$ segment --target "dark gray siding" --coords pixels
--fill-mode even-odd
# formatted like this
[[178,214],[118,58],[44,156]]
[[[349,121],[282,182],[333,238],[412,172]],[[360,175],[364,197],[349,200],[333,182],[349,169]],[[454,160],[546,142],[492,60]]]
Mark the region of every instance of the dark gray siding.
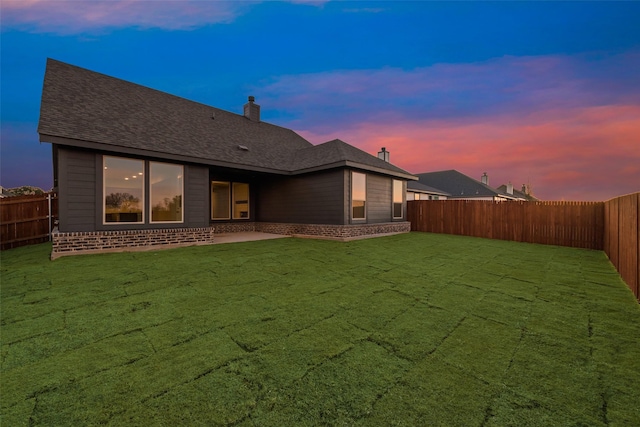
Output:
[[185,165],[185,204],[184,208],[185,216],[185,227],[204,227],[209,226],[209,168],[200,166],[190,165]]
[[345,224],[345,171],[340,169],[330,171],[317,173],[296,177],[277,177],[265,180],[259,185],[259,190],[256,213],[258,221],[267,222],[320,224]]
[[368,173],[367,176],[367,223],[391,222],[392,218],[392,179],[388,177]]
[[[59,197],[59,230],[63,232],[160,228],[204,227],[209,226],[209,167],[190,165],[184,165],[185,182],[184,187],[184,222],[173,224],[148,224],[148,206],[145,210],[145,224],[127,225],[103,224],[103,197],[102,154],[86,150],[71,149],[59,146],[57,158]],[[148,182],[146,183],[145,194],[149,194]]]
[[95,226],[96,206],[95,202],[96,182],[96,156],[95,152],[75,150],[59,147],[57,159],[59,198],[59,230],[63,232],[84,231],[93,231]]
[[[176,228],[201,227],[209,226],[208,216],[209,212],[208,202],[209,198],[208,192],[209,184],[209,171],[208,167],[193,165],[184,165],[184,222],[176,223],[150,223],[149,200],[149,182],[145,180],[145,219],[143,224],[103,224],[103,195],[102,154],[98,154],[96,158],[99,163],[98,169],[95,204],[96,214],[94,226],[96,230],[122,230],[145,229]],[[146,158],[145,163],[145,170],[148,177],[149,162],[157,160]],[[107,154],[116,156],[119,154]]]
[[351,182],[350,178],[351,172],[347,169],[342,170],[343,179],[342,177],[343,183],[344,200],[343,203],[343,214],[342,216],[343,220],[342,224],[350,224],[351,220],[351,201],[350,203],[351,195]]

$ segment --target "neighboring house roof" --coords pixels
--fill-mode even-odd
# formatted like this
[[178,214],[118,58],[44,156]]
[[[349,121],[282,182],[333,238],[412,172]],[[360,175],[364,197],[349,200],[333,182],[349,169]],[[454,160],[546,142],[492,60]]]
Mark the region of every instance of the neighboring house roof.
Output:
[[452,198],[469,198],[492,197],[506,197],[487,185],[482,183],[455,170],[441,171],[417,174],[420,183],[449,193]]
[[407,184],[407,190],[416,192],[421,193],[427,193],[431,194],[447,196],[451,196],[451,194],[446,192],[429,186],[422,183],[418,181],[409,181]]
[[[518,190],[514,188],[513,190],[513,194],[510,195],[511,196],[516,198],[519,199],[531,201],[538,201],[538,199],[532,195],[526,193]],[[508,185],[504,184],[496,188],[498,191],[507,195],[509,195],[509,193],[507,191],[507,186]]]
[[15,194],[1,186],[0,187],[0,198],[11,197],[15,196]]
[[[205,105],[129,82],[54,60],[48,59],[44,81],[38,130],[41,141],[131,154],[160,157],[205,164],[276,173],[292,174],[311,168],[319,169],[331,167],[338,161],[351,166],[358,167],[415,180],[413,175],[345,143],[339,155],[323,160],[322,153],[331,153],[330,145],[341,145],[334,142],[314,146],[292,130]],[[303,156],[300,151],[308,153],[310,160]]]

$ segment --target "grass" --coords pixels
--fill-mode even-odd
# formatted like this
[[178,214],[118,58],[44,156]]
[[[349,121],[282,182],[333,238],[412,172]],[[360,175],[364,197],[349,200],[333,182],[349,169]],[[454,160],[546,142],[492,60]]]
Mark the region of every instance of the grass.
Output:
[[640,425],[640,307],[602,252],[435,234],[413,233],[346,243],[312,240],[288,239],[186,248],[153,252],[77,256],[48,261],[50,245],[33,246],[2,252],[1,297],[1,425],[172,425],[295,426],[313,425],[400,426],[571,426]]

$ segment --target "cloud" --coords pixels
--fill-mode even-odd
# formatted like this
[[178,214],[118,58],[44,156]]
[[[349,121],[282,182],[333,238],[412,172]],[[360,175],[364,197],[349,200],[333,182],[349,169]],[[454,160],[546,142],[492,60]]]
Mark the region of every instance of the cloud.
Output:
[[640,83],[632,71],[640,68],[640,52],[627,52],[609,56],[589,54],[570,56],[514,57],[507,56],[477,63],[441,64],[414,69],[346,70],[274,78],[262,88],[255,88],[265,109],[276,107],[293,119],[287,124],[316,144],[338,137],[374,155],[383,145],[390,151],[393,163],[415,173],[455,168],[477,179],[485,171],[491,175],[491,185],[498,186],[511,181],[518,188],[529,181],[539,196],[545,199],[603,200],[640,189]]
[[153,28],[160,28],[172,30],[190,29],[209,24],[229,22],[256,2],[207,1],[203,0],[175,1],[133,0],[93,0],[85,1],[63,0],[58,1],[46,0],[2,0],[2,27],[7,28],[15,28],[37,32],[51,32],[65,34],[73,34],[82,32],[124,27]]
[[456,169],[479,180],[483,172],[489,172],[491,185],[496,187],[510,181],[518,188],[527,182],[531,184],[537,196],[547,200],[604,200],[620,195],[640,190],[640,105],[616,105],[566,109],[553,109],[526,116],[503,116],[491,118],[441,119],[428,119],[416,121],[376,122],[361,122],[348,127],[320,133],[302,130],[301,134],[310,140],[318,142],[339,138],[351,143],[374,155],[383,146],[391,151],[391,162],[413,173],[452,169]]
[[302,122],[325,124],[337,120],[341,123],[376,120],[410,119],[495,116],[501,114],[526,114],[540,110],[631,102],[640,96],[640,87],[635,76],[629,70],[640,69],[640,52],[631,52],[607,57],[573,56],[514,57],[507,56],[476,63],[440,64],[412,69],[390,68],[366,70],[340,70],[306,74],[277,76],[256,89],[263,103],[285,111]]
[[[169,30],[188,30],[212,24],[232,22],[236,17],[246,12],[253,6],[265,0],[232,1],[228,0],[3,0],[1,5],[3,29],[14,28],[35,32],[49,32],[61,34],[75,34],[83,32],[92,32],[115,28],[132,27],[143,29],[158,28]],[[288,3],[323,7],[329,0],[289,0]]]

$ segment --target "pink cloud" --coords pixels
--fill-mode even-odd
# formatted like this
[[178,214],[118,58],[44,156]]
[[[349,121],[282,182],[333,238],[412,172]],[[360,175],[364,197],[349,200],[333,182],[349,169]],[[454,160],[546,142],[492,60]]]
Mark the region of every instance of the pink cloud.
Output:
[[247,2],[207,1],[149,1],[121,0],[59,1],[37,0],[2,0],[2,26],[13,26],[38,32],[51,32],[71,34],[89,30],[130,26],[142,28],[189,29],[208,24],[232,21],[239,14],[251,5]]
[[490,184],[497,187],[510,181],[518,188],[525,183],[530,183],[536,195],[546,200],[604,200],[620,195],[640,190],[640,105],[613,105],[605,106],[542,111],[526,116],[520,115],[465,119],[380,122],[362,122],[325,133],[301,131],[302,135],[314,142],[321,142],[334,138],[340,138],[374,155],[383,146],[391,151],[391,162],[413,173],[450,169],[456,169],[477,179],[486,171],[490,177]]
[[573,108],[582,106],[633,103],[640,97],[640,87],[634,74],[629,71],[640,67],[640,52],[627,52],[593,59],[589,54],[570,56],[514,57],[506,56],[475,63],[439,64],[411,69],[390,68],[357,70],[336,70],[306,74],[277,76],[256,89],[265,105],[284,110],[311,123],[320,124],[314,130],[321,129],[328,122],[344,123],[371,120],[385,120],[462,117],[469,116],[494,116],[498,114],[512,114],[516,111],[525,114],[552,108]]
[[[150,28],[159,28],[171,30],[187,30],[211,24],[230,22],[260,1],[162,0],[3,0],[1,4],[3,26],[12,26],[37,32],[50,32],[66,34],[125,27]],[[321,7],[329,0],[289,0],[290,3]]]
[[407,70],[392,68],[373,70],[346,70],[277,77],[262,88],[262,105],[279,108],[296,118],[287,125],[298,130],[315,144],[338,137],[371,153],[375,153],[383,146],[390,150],[392,162],[411,172],[418,173],[446,169],[457,169],[477,179],[486,171],[494,187],[510,181],[518,188],[529,182],[542,199],[603,200],[640,189],[640,86],[632,70],[640,68],[640,52],[631,51],[608,56],[584,54],[571,56],[515,57],[506,56],[476,63],[442,64]]

